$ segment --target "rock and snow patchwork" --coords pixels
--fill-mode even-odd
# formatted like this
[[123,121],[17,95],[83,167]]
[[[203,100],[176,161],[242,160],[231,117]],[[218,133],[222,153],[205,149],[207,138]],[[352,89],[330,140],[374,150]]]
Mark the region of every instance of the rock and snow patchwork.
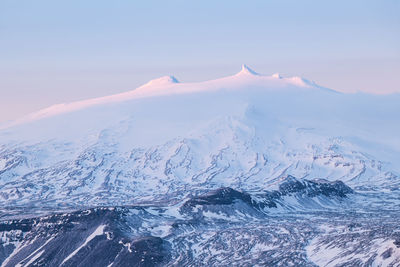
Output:
[[398,232],[398,228],[386,228],[389,227],[380,221],[381,225],[368,225],[368,227],[361,225],[354,227],[350,224],[348,228],[338,227],[315,237],[306,248],[308,259],[319,266],[337,266],[341,265],[364,266],[399,266],[400,262],[400,239],[398,235],[394,235],[384,231],[393,231]]
[[[338,211],[334,209],[316,210],[312,207],[303,209],[300,213],[291,209],[281,212],[286,208],[269,207],[259,205],[260,197],[247,192],[241,192],[228,188],[222,188],[188,199],[183,199],[174,206],[159,204],[112,208],[97,208],[81,211],[51,215],[38,218],[6,221],[1,224],[0,234],[10,236],[15,229],[22,229],[23,234],[18,240],[18,245],[6,253],[2,266],[28,265],[67,266],[83,266],[87,265],[108,266],[203,266],[240,264],[244,266],[264,265],[285,266],[323,266],[375,264],[385,266],[398,261],[400,241],[398,224],[399,214],[394,211],[384,211],[382,219],[377,212],[354,211],[348,214],[343,210]],[[288,181],[295,182],[288,193],[287,183],[280,194],[301,194],[305,197],[315,198],[309,189],[299,188],[296,178],[290,177]],[[349,198],[338,194],[321,194],[328,198]],[[4,250],[10,243],[1,243],[0,252]]]
[[[53,266],[106,266],[110,265],[119,266],[137,266],[143,264],[147,266],[163,262],[169,259],[169,251],[167,251],[167,243],[162,238],[150,235],[146,226],[135,229],[135,221],[144,224],[144,220],[151,220],[149,217],[142,218],[129,213],[129,209],[119,208],[98,208],[89,210],[52,215],[38,218],[24,219],[23,223],[29,226],[22,229],[23,236],[18,239],[17,245],[10,249],[10,243],[0,243],[0,249],[5,257],[1,261],[2,266],[34,266],[38,265]],[[9,234],[15,228],[20,228],[21,220],[3,222],[0,234]]]
[[61,263],[61,265],[62,265],[74,256],[75,256],[77,252],[78,252],[84,247],[93,239],[97,236],[105,234],[104,233],[104,229],[106,225],[101,225],[96,228],[96,229],[91,235],[87,237],[84,243],[76,249],[64,259]]

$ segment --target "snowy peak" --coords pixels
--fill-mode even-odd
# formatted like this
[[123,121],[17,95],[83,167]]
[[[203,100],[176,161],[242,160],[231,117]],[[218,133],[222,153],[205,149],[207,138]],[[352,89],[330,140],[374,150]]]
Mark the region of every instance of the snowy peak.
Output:
[[282,77],[279,73],[275,73],[271,76],[274,78],[278,79],[282,79]]
[[53,116],[85,109],[90,107],[120,103],[136,99],[175,95],[194,94],[205,92],[217,92],[228,88],[232,92],[242,91],[247,98],[249,94],[248,88],[264,88],[264,93],[282,91],[283,93],[287,89],[293,91],[297,89],[305,90],[312,89],[327,89],[321,87],[314,83],[300,77],[293,77],[283,78],[277,73],[270,76],[259,74],[246,65],[242,65],[241,71],[234,75],[213,80],[201,82],[189,83],[181,83],[173,76],[165,76],[154,79],[139,87],[133,90],[113,95],[89,99],[75,102],[59,104],[38,111],[30,114],[17,120],[0,126],[0,130],[20,124]]
[[175,84],[180,82],[173,76],[162,76],[162,77],[154,79],[150,81],[146,84],[143,86],[161,86],[171,84]]
[[247,75],[258,76],[259,74],[247,66],[248,65],[243,64],[242,67],[241,71],[236,75]]
[[274,87],[279,84],[284,86],[286,85],[295,86],[301,88],[323,88],[312,82],[299,76],[287,77],[282,77],[279,73],[275,73],[270,76],[260,74],[255,71],[247,66],[248,65],[243,64],[240,72],[233,76],[242,80],[246,82],[255,82],[264,87]]

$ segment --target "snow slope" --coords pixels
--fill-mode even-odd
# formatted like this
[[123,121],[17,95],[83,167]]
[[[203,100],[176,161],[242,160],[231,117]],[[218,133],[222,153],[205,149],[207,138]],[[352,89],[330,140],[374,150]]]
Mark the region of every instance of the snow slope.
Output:
[[260,75],[244,65],[241,71],[235,75],[215,80],[196,83],[181,83],[174,77],[168,76],[153,80],[137,89],[121,94],[52,106],[0,127],[0,203],[6,207],[26,206],[49,207],[79,206],[113,204],[127,204],[146,201],[181,198],[188,194],[224,186],[250,191],[271,190],[286,175],[309,179],[322,178],[332,181],[340,180],[361,192],[397,192],[400,184],[400,95],[343,94],[320,86],[300,77],[282,78],[278,73],[271,76]]

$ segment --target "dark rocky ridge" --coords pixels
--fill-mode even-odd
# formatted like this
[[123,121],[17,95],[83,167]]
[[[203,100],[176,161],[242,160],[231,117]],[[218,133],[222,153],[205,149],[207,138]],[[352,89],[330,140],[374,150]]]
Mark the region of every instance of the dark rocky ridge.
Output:
[[343,198],[350,194],[355,193],[352,189],[341,181],[335,181],[331,182],[324,179],[305,180],[307,179],[300,180],[294,177],[289,175],[279,186],[279,192],[281,196],[297,193],[311,197],[321,196],[322,195],[328,197],[339,197]]
[[184,212],[190,211],[197,206],[207,207],[208,210],[212,209],[212,206],[219,205],[237,205],[241,203],[251,208],[258,210],[263,210],[271,208],[277,208],[281,203],[285,201],[284,196],[294,196],[300,198],[307,198],[324,197],[328,199],[336,199],[340,200],[345,198],[350,194],[355,192],[341,181],[330,182],[322,179],[310,180],[305,179],[301,180],[289,175],[280,182],[278,190],[268,191],[261,194],[257,194],[257,198],[252,198],[250,194],[227,187],[217,189],[203,195],[193,197],[184,203],[181,209]]
[[[15,266],[19,263],[41,266],[95,266],[106,266],[113,262],[117,266],[154,266],[168,260],[170,256],[168,251],[169,243],[160,238],[145,234],[133,236],[124,218],[129,209],[119,208],[97,208],[88,210],[63,214],[59,214],[38,218],[1,222],[0,227],[3,233],[9,233],[11,238],[14,230],[20,230],[24,234],[14,237],[21,244],[17,251],[7,261],[5,266]],[[4,250],[4,255],[1,261],[5,260],[12,250]],[[104,230],[91,237],[99,228]],[[42,252],[35,261],[34,256]],[[88,240],[86,246],[84,240]]]

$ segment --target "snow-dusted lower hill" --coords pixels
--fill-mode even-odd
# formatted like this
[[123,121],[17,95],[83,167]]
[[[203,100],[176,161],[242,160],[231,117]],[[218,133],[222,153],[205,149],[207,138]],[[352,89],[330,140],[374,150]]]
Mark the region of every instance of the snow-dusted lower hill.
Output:
[[0,126],[0,263],[4,266],[30,266],[36,265],[59,266],[225,266],[229,265],[252,266],[400,266],[400,230],[398,226],[400,197],[400,95],[343,94],[298,77],[283,78],[278,74],[263,76],[244,66],[237,75],[199,83],[180,83],[176,78],[168,76],[156,79],[130,92],[78,102],[56,105]]

